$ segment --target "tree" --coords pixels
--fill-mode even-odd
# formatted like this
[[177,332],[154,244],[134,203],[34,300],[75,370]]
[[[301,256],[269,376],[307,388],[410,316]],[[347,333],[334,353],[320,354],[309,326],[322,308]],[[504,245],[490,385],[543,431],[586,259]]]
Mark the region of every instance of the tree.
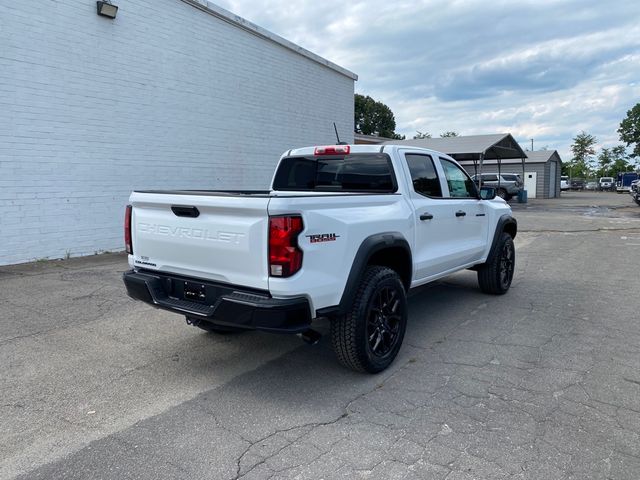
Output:
[[442,138],[457,137],[460,135],[457,132],[453,131],[447,131],[440,134],[441,139]]
[[607,148],[603,148],[598,156],[598,162],[600,177],[610,176],[611,170],[611,165],[613,161],[611,149]]
[[634,145],[633,146],[633,150],[630,156],[636,158],[640,157],[640,103],[637,103],[632,109],[628,111],[625,119],[623,119],[617,131],[620,136],[620,140],[625,143],[627,147]]
[[629,161],[629,156],[626,151],[626,147],[623,145],[618,145],[618,146],[611,148],[611,155],[612,165],[610,170],[611,174],[610,176],[616,175],[618,173],[625,172],[633,170],[633,165]]
[[597,159],[599,176],[603,177],[606,176],[614,176],[620,172],[625,172],[633,170],[633,165],[630,161],[624,145],[618,145],[610,148],[602,147]]
[[571,146],[571,150],[573,154],[573,158],[569,163],[568,168],[569,172],[572,177],[580,177],[587,178],[591,173],[591,164],[592,156],[595,155],[595,149],[594,147],[598,140],[594,136],[582,131],[573,138],[573,143]]
[[403,139],[406,138],[395,133],[396,125],[394,115],[390,108],[383,103],[375,100],[369,96],[364,96],[359,94],[355,94],[354,123],[354,129],[356,133],[368,135],[378,135],[384,137],[395,139]]
[[413,139],[427,139],[432,138],[432,135],[430,133],[426,132],[422,133],[424,132],[417,131],[416,133],[417,134],[413,136]]

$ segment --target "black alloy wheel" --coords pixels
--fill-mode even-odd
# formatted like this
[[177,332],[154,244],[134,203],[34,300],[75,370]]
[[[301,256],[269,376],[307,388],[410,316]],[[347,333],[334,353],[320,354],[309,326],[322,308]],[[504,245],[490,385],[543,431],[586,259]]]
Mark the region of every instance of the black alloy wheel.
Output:
[[500,236],[494,252],[487,260],[485,264],[480,265],[477,269],[479,286],[484,293],[499,295],[505,294],[509,289],[513,279],[515,268],[515,249],[512,237],[504,231]]
[[399,338],[400,326],[402,322],[402,317],[400,309],[401,302],[397,290],[388,286],[384,286],[375,293],[368,312],[368,316],[366,333],[368,341],[369,348],[372,354],[378,357],[383,357],[389,354],[393,350],[397,343]]
[[340,363],[347,367],[359,372],[377,373],[387,368],[393,361],[400,350],[406,329],[408,313],[405,288],[397,272],[387,267],[373,265],[367,267],[356,291],[351,305],[346,312],[331,319],[331,335],[333,348]]
[[499,270],[500,272],[500,282],[503,289],[508,289],[513,278],[515,262],[515,252],[513,242],[505,242],[503,245],[500,260]]

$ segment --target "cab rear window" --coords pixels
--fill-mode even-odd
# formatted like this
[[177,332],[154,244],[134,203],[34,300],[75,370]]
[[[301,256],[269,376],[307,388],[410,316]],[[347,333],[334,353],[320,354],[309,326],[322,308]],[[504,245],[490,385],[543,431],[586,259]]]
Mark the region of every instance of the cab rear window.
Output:
[[366,192],[389,193],[397,191],[397,186],[390,159],[386,154],[356,154],[348,156],[331,158],[305,157],[290,157],[282,160],[276,173],[273,185],[273,190]]

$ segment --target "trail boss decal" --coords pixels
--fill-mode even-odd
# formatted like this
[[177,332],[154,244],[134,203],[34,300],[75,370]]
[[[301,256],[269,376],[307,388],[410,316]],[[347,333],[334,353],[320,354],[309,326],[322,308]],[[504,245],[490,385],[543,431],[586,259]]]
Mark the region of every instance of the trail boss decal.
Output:
[[319,234],[305,235],[310,239],[310,243],[317,243],[334,241],[337,241],[335,240],[341,236],[334,234],[336,233],[329,233],[327,234]]
[[149,257],[145,256],[140,256],[138,260],[138,258],[134,258],[134,263],[138,265],[142,265],[156,267],[158,266],[155,263],[151,262]]

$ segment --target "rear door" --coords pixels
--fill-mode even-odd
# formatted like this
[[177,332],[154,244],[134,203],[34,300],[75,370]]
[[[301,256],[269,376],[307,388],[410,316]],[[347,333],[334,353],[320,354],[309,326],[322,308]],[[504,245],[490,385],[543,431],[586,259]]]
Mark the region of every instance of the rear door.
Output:
[[268,205],[270,198],[268,194],[243,195],[239,194],[183,194],[134,192],[130,199],[133,208],[132,223],[133,262],[135,267],[174,273],[197,278],[268,290],[267,252],[268,246]]
[[403,153],[408,169],[407,176],[411,181],[408,195],[413,206],[416,224],[413,253],[413,258],[415,267],[414,280],[419,282],[449,270],[455,263],[456,256],[455,247],[450,241],[451,216],[452,212],[451,207],[444,199],[444,188],[433,157],[423,152],[409,152]]

